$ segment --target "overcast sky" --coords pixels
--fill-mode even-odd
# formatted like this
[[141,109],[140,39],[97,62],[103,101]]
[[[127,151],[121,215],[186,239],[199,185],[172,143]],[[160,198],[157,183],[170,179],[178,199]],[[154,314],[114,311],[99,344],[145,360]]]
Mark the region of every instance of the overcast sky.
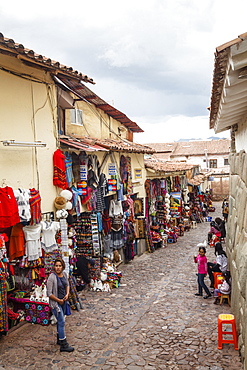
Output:
[[[208,107],[210,103],[215,48],[247,31],[246,19],[247,7],[247,0],[172,0],[128,0],[122,1],[114,0],[77,0],[66,2],[53,0],[31,1],[9,1],[0,4],[0,32],[38,53],[69,66],[93,78],[97,85],[88,84],[89,88],[129,117],[144,129],[145,133],[135,135],[135,141],[140,143],[176,141],[180,139],[199,138],[205,139],[214,135],[213,130],[209,130]],[[229,137],[229,133],[225,132],[216,136]]]

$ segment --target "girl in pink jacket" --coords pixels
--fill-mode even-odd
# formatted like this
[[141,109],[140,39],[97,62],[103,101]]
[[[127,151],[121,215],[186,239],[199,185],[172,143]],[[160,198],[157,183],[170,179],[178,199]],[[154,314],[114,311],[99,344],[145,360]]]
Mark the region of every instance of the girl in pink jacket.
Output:
[[212,295],[209,290],[204,281],[204,278],[207,274],[208,270],[206,254],[206,251],[205,247],[199,247],[199,254],[196,256],[194,256],[194,262],[198,264],[198,293],[195,293],[196,296],[202,296],[203,294],[203,289],[205,290],[206,294],[206,296],[204,296],[204,300],[205,299],[212,297]]

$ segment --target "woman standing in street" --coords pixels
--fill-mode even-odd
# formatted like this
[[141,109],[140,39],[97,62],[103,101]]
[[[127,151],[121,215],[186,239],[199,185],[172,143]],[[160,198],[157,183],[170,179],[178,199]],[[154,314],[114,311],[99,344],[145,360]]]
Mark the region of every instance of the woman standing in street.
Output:
[[69,285],[68,279],[67,275],[64,270],[65,268],[65,264],[62,258],[56,258],[54,264],[54,272],[51,273],[47,281],[47,294],[49,298],[49,304],[52,309],[52,311],[57,320],[57,342],[60,346],[60,352],[72,352],[75,348],[70,347],[66,339],[65,332],[65,319],[66,311],[68,307]]

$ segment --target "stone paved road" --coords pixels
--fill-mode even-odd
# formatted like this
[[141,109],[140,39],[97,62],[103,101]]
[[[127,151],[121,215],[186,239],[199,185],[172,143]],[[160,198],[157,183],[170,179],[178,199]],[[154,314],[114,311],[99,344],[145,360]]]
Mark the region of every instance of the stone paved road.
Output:
[[[108,292],[86,292],[82,294],[84,309],[79,312],[74,312],[66,321],[68,342],[76,348],[72,354],[60,353],[55,341],[55,326],[44,327],[28,323],[0,340],[0,369],[91,369],[123,369],[134,370],[143,369],[224,370],[242,369],[238,351],[234,350],[232,343],[223,345],[223,350],[217,350],[217,318],[219,313],[229,313],[230,309],[226,303],[222,306],[214,305],[212,299],[205,300],[193,295],[197,291],[196,274],[196,266],[193,261],[193,256],[197,251],[196,245],[205,240],[209,229],[209,223],[202,223],[179,239],[176,244],[168,244],[167,248],[160,249],[151,254],[145,254],[126,265],[120,265],[123,275],[121,287]],[[214,261],[213,249],[207,248],[208,261]],[[208,286],[210,281],[206,278]]]

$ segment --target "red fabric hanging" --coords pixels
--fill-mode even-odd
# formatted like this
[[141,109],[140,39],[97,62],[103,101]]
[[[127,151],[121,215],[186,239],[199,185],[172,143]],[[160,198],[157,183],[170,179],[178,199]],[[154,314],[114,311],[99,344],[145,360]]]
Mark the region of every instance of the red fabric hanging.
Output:
[[66,175],[65,155],[63,153],[60,149],[58,149],[54,152],[53,157],[54,172],[53,177],[53,185],[63,189],[67,189],[68,187],[68,185]]
[[41,212],[41,199],[39,191],[33,188],[31,189],[30,190],[30,197],[29,201],[31,213],[31,220],[30,225],[35,225],[39,223],[40,223],[42,217]]
[[14,195],[13,188],[7,186],[3,188],[0,188],[0,228],[7,228],[16,224],[20,222],[18,207],[15,196]]

